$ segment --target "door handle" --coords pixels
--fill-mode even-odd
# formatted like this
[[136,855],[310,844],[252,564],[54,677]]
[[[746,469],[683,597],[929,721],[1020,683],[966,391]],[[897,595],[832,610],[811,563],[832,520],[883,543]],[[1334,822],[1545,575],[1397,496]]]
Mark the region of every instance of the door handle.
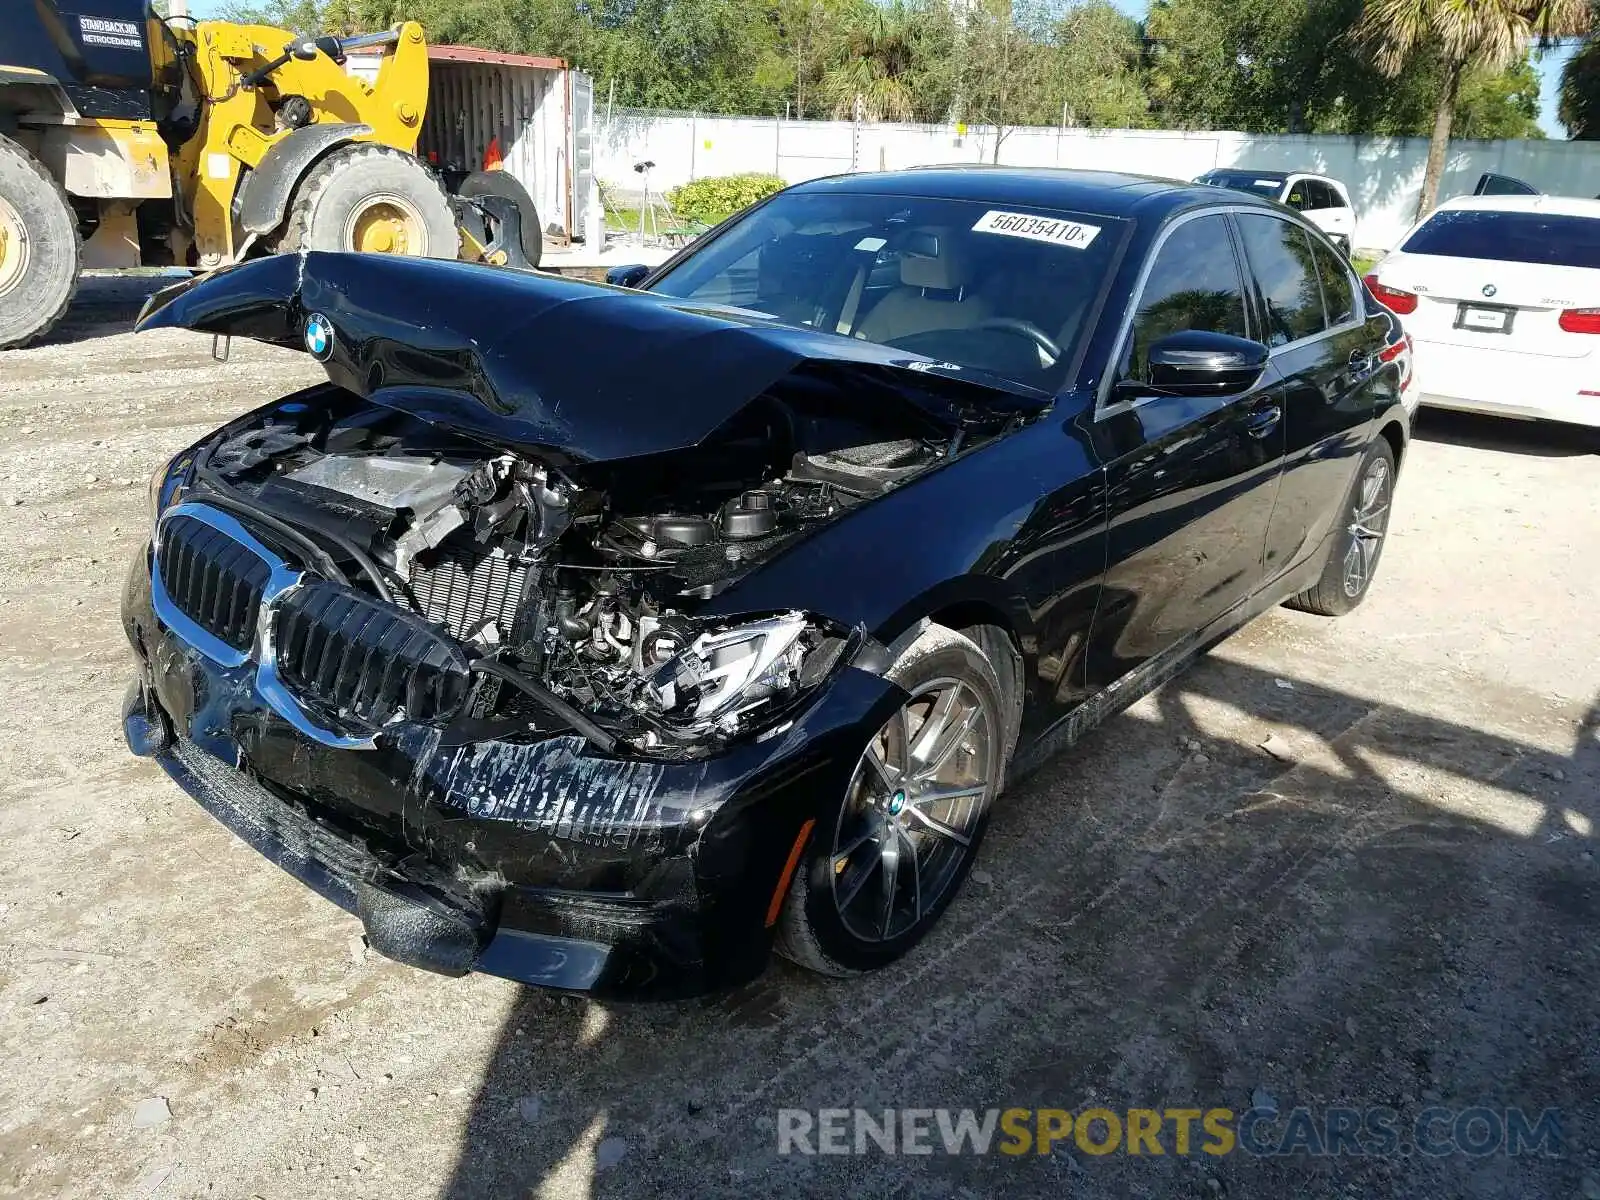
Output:
[[1244,424],[1247,433],[1253,438],[1260,439],[1267,437],[1278,424],[1282,416],[1282,407],[1276,404],[1269,404],[1253,410],[1247,417]]
[[1354,382],[1360,382],[1372,375],[1377,366],[1373,356],[1362,350],[1358,349],[1352,352],[1348,361],[1350,379]]

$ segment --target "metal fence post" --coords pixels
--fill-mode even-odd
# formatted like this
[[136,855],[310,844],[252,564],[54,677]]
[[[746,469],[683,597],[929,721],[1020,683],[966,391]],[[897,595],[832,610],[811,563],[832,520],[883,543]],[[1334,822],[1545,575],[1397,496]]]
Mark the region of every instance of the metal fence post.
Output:
[[853,113],[851,133],[851,172],[859,170],[861,130],[863,102],[859,93],[855,98]]

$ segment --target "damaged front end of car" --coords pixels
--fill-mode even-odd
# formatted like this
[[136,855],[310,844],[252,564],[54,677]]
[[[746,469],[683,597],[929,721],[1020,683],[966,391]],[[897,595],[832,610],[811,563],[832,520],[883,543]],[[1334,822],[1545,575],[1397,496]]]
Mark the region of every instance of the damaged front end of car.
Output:
[[[621,995],[675,995],[731,984],[760,971],[793,852],[822,796],[840,794],[865,741],[904,697],[882,674],[883,649],[846,614],[787,610],[709,617],[708,601],[825,525],[1015,421],[1032,398],[979,422],[958,415],[972,385],[864,348],[824,359],[804,336],[570,281],[391,258],[313,254],[254,263],[158,294],[140,320],[301,346],[323,362],[331,380],[241,418],[177,457],[152,481],[153,535],[128,578],[123,620],[142,667],[124,711],[127,738],[254,847],[362,919],[373,948],[403,962],[452,975],[475,969],[535,984]],[[556,352],[580,365],[537,361]]]

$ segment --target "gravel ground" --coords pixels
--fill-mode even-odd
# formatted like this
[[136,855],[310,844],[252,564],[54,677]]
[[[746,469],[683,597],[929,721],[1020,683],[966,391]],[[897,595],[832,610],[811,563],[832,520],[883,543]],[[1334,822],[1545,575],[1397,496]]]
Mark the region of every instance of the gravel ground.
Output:
[[[366,953],[356,923],[247,850],[121,742],[117,712],[131,666],[116,617],[122,575],[147,529],[145,480],[163,458],[221,420],[315,377],[304,357],[240,342],[220,365],[199,335],[124,333],[145,282],[96,279],[49,344],[0,358],[0,695],[9,717],[0,768],[0,1194],[39,1197],[985,1195],[1600,1197],[1594,822],[1600,818],[1600,557],[1600,456],[1575,432],[1428,416],[1402,470],[1392,540],[1369,603],[1342,622],[1273,612],[1009,795],[966,892],[925,947],[897,968],[853,982],[822,982],[780,964],[741,993],[672,1006],[610,1006],[530,991],[490,978],[443,981]],[[1251,1108],[1395,1107],[1402,1127],[1429,1105],[1560,1108],[1565,1138],[1558,1155],[1278,1157],[1172,1152],[1091,1156],[1067,1140],[1047,1155],[778,1157],[775,1125],[780,1107]]]

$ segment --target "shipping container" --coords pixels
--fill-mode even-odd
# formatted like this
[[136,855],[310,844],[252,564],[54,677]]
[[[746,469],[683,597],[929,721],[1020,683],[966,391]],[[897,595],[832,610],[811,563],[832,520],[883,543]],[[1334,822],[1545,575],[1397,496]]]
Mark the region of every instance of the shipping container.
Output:
[[[482,168],[496,150],[503,169],[517,179],[533,198],[546,239],[582,240],[593,172],[593,122],[592,79],[559,58],[505,53],[450,45],[429,46],[429,102],[418,144],[418,155],[453,179]],[[346,68],[354,74],[375,79],[379,61],[376,57],[352,54]]]

